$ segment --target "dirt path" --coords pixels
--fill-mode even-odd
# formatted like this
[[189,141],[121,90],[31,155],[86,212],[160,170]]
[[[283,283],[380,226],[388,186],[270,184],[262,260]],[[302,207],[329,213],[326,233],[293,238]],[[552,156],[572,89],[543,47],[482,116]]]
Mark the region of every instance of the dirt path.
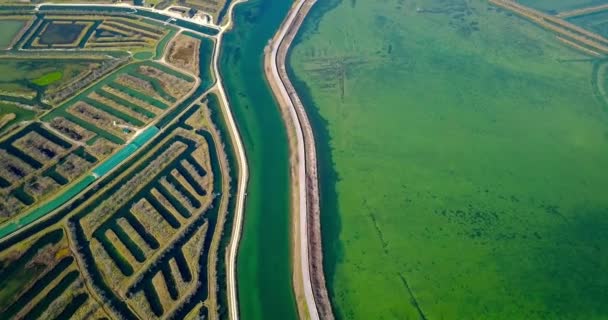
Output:
[[295,212],[292,220],[294,224],[294,233],[299,237],[295,239],[294,252],[294,288],[296,296],[304,301],[298,301],[299,314],[301,318],[318,319],[334,319],[328,296],[323,272],[319,199],[316,156],[314,135],[304,107],[288,77],[285,65],[287,54],[291,44],[310,9],[315,4],[317,0],[299,0],[292,8],[266,51],[265,60],[265,72],[274,93],[279,103],[290,134],[292,185]]

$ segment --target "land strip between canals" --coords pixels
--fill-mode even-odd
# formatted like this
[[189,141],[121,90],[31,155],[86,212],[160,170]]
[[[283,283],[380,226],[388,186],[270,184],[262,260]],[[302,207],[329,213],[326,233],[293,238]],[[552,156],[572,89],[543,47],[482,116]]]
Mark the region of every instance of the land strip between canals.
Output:
[[304,107],[294,87],[289,79],[285,65],[290,46],[310,9],[314,6],[317,0],[299,0],[294,5],[265,52],[265,73],[274,94],[280,106],[288,131],[291,152],[290,161],[292,181],[292,216],[294,235],[293,239],[294,253],[293,280],[300,318],[305,319],[334,319],[328,295],[323,271],[319,195],[316,153],[314,135]]

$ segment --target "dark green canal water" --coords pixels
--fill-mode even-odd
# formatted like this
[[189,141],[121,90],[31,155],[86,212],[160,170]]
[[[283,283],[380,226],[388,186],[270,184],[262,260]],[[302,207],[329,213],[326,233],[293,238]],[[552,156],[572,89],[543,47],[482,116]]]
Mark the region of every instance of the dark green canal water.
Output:
[[237,267],[240,312],[243,319],[297,319],[291,274],[289,202],[288,191],[289,184],[288,169],[288,143],[285,129],[280,113],[265,79],[263,69],[263,57],[264,47],[276,31],[289,9],[290,1],[253,0],[235,7],[235,29],[225,36],[220,68],[231,105],[246,149],[250,172],[244,227]]

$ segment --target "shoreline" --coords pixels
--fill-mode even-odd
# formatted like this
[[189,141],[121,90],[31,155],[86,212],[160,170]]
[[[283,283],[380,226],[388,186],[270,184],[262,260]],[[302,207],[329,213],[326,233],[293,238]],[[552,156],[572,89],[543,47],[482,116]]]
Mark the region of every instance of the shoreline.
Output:
[[317,0],[301,0],[292,7],[287,17],[266,49],[265,56],[265,71],[267,79],[278,102],[289,134],[291,153],[290,157],[291,163],[293,211],[292,221],[294,232],[294,264],[293,268],[294,289],[296,297],[305,299],[305,305],[298,299],[298,308],[301,318],[318,319],[334,319],[324,277],[320,216],[319,192],[315,141],[313,131],[305,109],[293,85],[289,79],[285,65],[290,47],[307,15]]

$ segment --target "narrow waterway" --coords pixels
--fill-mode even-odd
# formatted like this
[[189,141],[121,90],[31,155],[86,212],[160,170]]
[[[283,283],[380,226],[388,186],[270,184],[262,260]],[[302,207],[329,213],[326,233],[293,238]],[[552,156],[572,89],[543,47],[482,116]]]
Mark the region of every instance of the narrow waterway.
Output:
[[228,96],[245,146],[250,170],[250,174],[243,232],[237,264],[240,315],[242,319],[297,319],[291,273],[288,156],[288,144],[286,132],[278,107],[265,80],[263,69],[263,58],[264,48],[268,41],[275,33],[290,7],[291,1],[251,0],[246,3],[237,6],[235,12],[235,29],[225,36],[220,66]]

